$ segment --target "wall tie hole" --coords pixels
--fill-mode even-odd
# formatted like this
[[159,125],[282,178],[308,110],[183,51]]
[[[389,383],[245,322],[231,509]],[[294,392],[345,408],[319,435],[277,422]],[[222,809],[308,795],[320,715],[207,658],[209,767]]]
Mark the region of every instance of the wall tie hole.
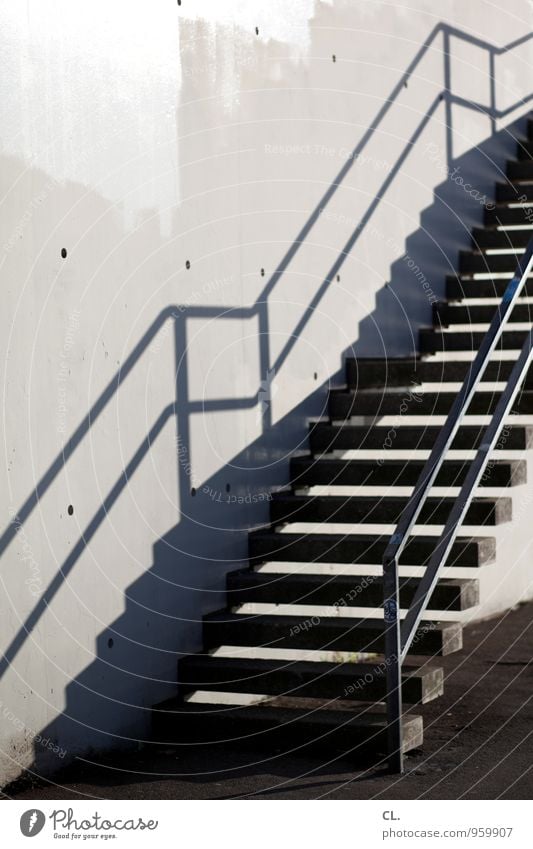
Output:
[[193,498],[196,494],[196,489],[193,487],[191,490],[191,495]]
[[62,248],[61,251],[61,256],[62,258],[66,258],[67,256],[67,250],[66,248]]
[[114,644],[114,642],[113,638],[110,638],[107,640],[107,644],[108,648],[112,648]]
[[189,260],[186,260],[185,266],[187,270],[189,270],[191,266],[191,264]]
[[72,516],[74,512],[74,508],[73,505],[69,505],[67,509],[67,512],[69,516]]

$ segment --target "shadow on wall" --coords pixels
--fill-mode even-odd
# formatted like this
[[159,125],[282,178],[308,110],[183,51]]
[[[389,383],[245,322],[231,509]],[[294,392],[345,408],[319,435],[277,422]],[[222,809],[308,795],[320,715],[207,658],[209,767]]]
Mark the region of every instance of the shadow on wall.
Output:
[[[415,354],[418,350],[418,329],[431,323],[430,304],[445,298],[445,276],[457,274],[458,250],[471,247],[471,229],[476,226],[482,226],[485,205],[491,206],[495,191],[495,180],[505,180],[505,159],[516,157],[516,140],[521,137],[523,121],[519,120],[448,164],[442,163],[449,176],[435,188],[433,203],[421,213],[419,228],[410,234],[403,245],[397,243],[393,234],[379,234],[378,239],[386,239],[388,247],[397,248],[398,259],[391,265],[390,278],[376,295],[376,305],[374,311],[360,323],[358,337],[351,350],[359,357],[404,356],[409,349]],[[438,154],[429,146],[427,154],[441,164]]]
[[[246,562],[248,528],[268,520],[269,492],[288,483],[288,456],[306,443],[306,418],[324,413],[328,386],[324,385],[273,426],[268,405],[263,416],[263,434],[228,463],[243,470],[238,490],[227,492],[227,467],[194,487],[189,468],[191,445],[189,427],[191,415],[221,410],[236,411],[255,407],[261,402],[260,391],[247,399],[189,401],[185,324],[190,318],[237,319],[258,316],[261,372],[278,371],[356,242],[434,110],[424,119],[339,254],[295,331],[273,364],[269,362],[268,296],[298,250],[304,250],[307,233],[361,153],[428,45],[424,46],[406,71],[347,162],[309,217],[254,305],[235,309],[195,306],[169,306],[153,322],[17,513],[20,523],[25,522],[165,323],[171,321],[175,330],[176,393],[143,440],[4,654],[1,673],[10,665],[62,585],[166,424],[175,416],[180,447],[177,452],[180,516],[178,524],[154,545],[154,564],[125,591],[125,612],[98,636],[94,661],[66,688],[66,709],[41,732],[41,738],[57,741],[71,756],[84,751],[132,744],[149,735],[149,706],[175,692],[177,658],[182,654],[201,649],[201,615],[224,605],[224,573]],[[358,340],[347,354],[376,355],[407,351],[405,340],[398,340],[398,303],[410,322],[409,343],[416,350],[418,328],[429,321],[431,300],[424,278],[436,298],[443,293],[444,275],[451,272],[458,250],[469,245],[470,227],[482,220],[483,205],[448,177],[437,187],[433,204],[422,214],[420,228],[409,237],[402,255],[391,268],[390,283],[379,292],[374,312],[360,324]],[[496,166],[513,153],[520,121],[445,166],[449,173],[458,166],[464,178],[491,197]],[[35,746],[34,771],[46,772],[63,765],[41,746]],[[0,538],[0,555],[5,551],[18,532],[12,523]],[[454,99],[448,89],[444,94],[450,106]],[[494,119],[499,115],[494,106],[488,115]],[[411,258],[419,271],[408,263]]]

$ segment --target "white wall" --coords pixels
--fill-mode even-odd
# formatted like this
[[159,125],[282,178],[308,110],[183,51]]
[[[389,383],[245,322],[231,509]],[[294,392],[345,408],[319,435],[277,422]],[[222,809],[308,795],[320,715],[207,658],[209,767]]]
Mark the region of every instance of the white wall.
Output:
[[[6,658],[1,681],[0,774],[5,782],[36,760],[36,769],[55,769],[79,751],[142,739],[148,734],[149,705],[174,692],[176,653],[200,648],[200,615],[223,604],[224,573],[246,556],[246,529],[266,519],[268,488],[287,481],[289,454],[306,448],[307,417],[323,410],[329,378],[338,376],[345,351],[394,356],[417,348],[417,327],[430,321],[430,301],[400,255],[405,251],[418,263],[438,296],[472,225],[482,220],[482,204],[445,176],[448,155],[481,195],[492,192],[496,170],[515,149],[511,135],[500,131],[524,114],[532,55],[530,43],[491,53],[530,33],[532,8],[526,0],[514,2],[512,13],[485,2],[385,2],[216,0],[146,3],[135,0],[30,0],[23,4],[0,0],[1,68],[0,266],[3,280],[0,341],[3,378],[2,586],[1,639]],[[494,55],[496,114],[491,117],[490,55]],[[355,228],[360,228],[349,255],[341,252]],[[327,204],[320,200],[349,165]],[[443,54],[449,37],[449,70]]]

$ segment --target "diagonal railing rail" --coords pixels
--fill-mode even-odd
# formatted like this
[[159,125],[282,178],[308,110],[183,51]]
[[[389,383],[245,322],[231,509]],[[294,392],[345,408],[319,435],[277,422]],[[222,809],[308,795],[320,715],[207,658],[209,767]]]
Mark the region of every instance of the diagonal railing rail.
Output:
[[524,285],[533,268],[533,236],[520,259],[515,273],[508,284],[470,369],[440,432],[383,556],[385,641],[386,648],[388,751],[389,766],[392,771],[402,773],[403,767],[401,667],[454,541],[488,461],[490,453],[496,444],[506,416],[510,411],[533,357],[533,329],[527,334],[521,353],[517,359],[483,436],[482,442],[469,468],[464,482],[424,573],[409,609],[402,623],[400,616],[399,591],[399,559],[474,395]]

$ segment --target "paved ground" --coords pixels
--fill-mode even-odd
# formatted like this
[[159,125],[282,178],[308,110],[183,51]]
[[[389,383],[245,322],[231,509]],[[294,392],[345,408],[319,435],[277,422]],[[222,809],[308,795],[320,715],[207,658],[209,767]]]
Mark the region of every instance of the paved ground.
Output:
[[97,762],[79,761],[51,783],[28,778],[5,791],[8,798],[43,799],[107,798],[130,799],[232,799],[244,797],[271,799],[364,799],[373,798],[396,799],[432,798],[437,799],[532,799],[533,788],[533,604],[527,604],[501,617],[466,629],[464,651],[441,660],[446,674],[445,697],[423,707],[425,749],[408,757],[406,774],[400,778],[391,776],[378,767],[361,768],[345,760],[329,761],[324,757],[289,757],[254,751],[192,752],[177,754],[173,749],[155,755],[146,751]]

